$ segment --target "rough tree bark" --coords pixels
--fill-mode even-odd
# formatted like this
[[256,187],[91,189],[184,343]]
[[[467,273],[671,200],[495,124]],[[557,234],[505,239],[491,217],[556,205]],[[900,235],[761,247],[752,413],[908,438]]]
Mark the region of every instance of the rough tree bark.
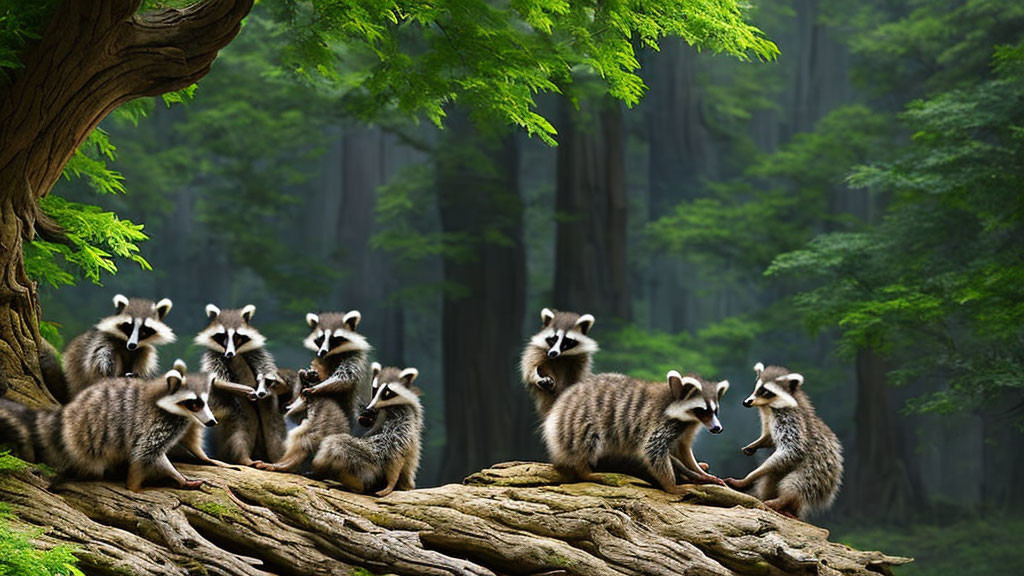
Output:
[[522,236],[522,205],[517,178],[518,152],[514,137],[478,134],[465,114],[455,109],[450,116],[445,143],[437,155],[437,189],[443,231],[445,235],[444,278],[446,292],[442,309],[445,443],[441,473],[442,482],[457,479],[498,459],[507,459],[524,452],[523,438],[532,440],[532,413],[520,388],[515,354],[522,346],[520,328],[525,311],[525,252]]
[[186,87],[207,73],[219,50],[236,36],[242,19],[251,9],[253,0],[204,0],[183,9],[161,9],[136,15],[142,0],[65,0],[58,5],[42,37],[23,57],[23,65],[9,84],[0,88],[0,337],[0,370],[8,379],[7,397],[33,406],[54,402],[42,383],[38,363],[39,309],[35,286],[25,274],[21,243],[32,238],[36,228],[53,224],[40,219],[37,200],[48,193],[74,151],[107,114],[125,101],[144,96],[153,96]]
[[367,574],[438,575],[679,575],[889,574],[889,567],[910,561],[828,542],[828,531],[779,516],[748,496],[717,486],[699,486],[675,497],[626,476],[601,474],[601,483],[561,484],[557,473],[546,464],[509,463],[475,474],[463,484],[396,493],[381,499],[343,492],[332,485],[289,474],[183,466],[184,473],[208,482],[201,490],[191,491],[152,488],[133,494],[117,483],[72,481],[54,492],[46,491],[46,481],[29,471],[0,476],[0,497],[17,517],[16,525],[44,528],[37,541],[41,545],[73,544],[82,568],[89,574],[171,575],[180,574],[247,575]]
[[606,96],[597,102],[585,103],[582,111],[575,111],[566,99],[560,99],[559,127],[560,144],[557,150],[556,187],[556,216],[557,220],[554,303],[559,308],[595,314],[598,318],[629,320],[631,315],[628,285],[627,246],[627,221],[628,211],[625,176],[625,132],[620,103]]

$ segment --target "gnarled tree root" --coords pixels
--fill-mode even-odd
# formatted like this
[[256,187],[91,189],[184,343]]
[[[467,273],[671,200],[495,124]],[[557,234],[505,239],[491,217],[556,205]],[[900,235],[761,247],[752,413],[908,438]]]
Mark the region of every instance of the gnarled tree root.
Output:
[[185,474],[208,482],[198,491],[151,487],[137,494],[110,482],[67,482],[49,492],[46,479],[28,471],[0,476],[0,496],[22,524],[44,527],[40,545],[74,545],[83,569],[90,574],[343,574],[388,573],[418,575],[576,574],[580,575],[879,574],[910,559],[860,551],[827,540],[828,531],[775,514],[750,497],[719,486],[696,486],[682,495],[668,495],[626,475],[600,475],[601,483],[564,483],[548,464],[506,463],[470,476],[464,484],[402,492],[379,498],[347,493],[334,485],[289,474],[180,465]]

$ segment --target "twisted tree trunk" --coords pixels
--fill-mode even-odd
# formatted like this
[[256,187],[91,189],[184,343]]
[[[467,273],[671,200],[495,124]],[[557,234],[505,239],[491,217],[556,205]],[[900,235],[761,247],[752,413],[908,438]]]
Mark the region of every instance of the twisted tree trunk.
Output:
[[49,192],[75,150],[106,115],[121,104],[137,97],[153,96],[186,87],[206,74],[218,51],[238,34],[241,19],[251,10],[253,0],[204,0],[183,9],[163,9],[136,14],[142,0],[65,0],[59,4],[41,39],[23,55],[23,65],[8,84],[0,86],[0,337],[0,370],[7,377],[8,397],[33,406],[54,402],[42,383],[38,362],[39,309],[35,286],[25,274],[21,242],[31,239],[36,230],[56,231],[52,223],[39,216],[38,200]]
[[352,494],[298,475],[182,466],[183,473],[208,481],[198,492],[155,488],[132,494],[120,484],[74,481],[51,493],[45,489],[45,480],[27,471],[0,477],[0,499],[8,503],[20,523],[46,529],[36,540],[42,545],[72,544],[84,570],[91,574],[347,574],[388,573],[416,575],[575,574],[590,576],[616,575],[841,574],[888,574],[890,566],[911,561],[877,552],[862,552],[828,541],[826,530],[778,515],[748,496],[717,486],[696,486],[682,496],[671,496],[624,475],[604,474],[601,484],[560,484],[558,474],[547,464],[509,463],[472,475],[465,484],[396,493],[382,499]]

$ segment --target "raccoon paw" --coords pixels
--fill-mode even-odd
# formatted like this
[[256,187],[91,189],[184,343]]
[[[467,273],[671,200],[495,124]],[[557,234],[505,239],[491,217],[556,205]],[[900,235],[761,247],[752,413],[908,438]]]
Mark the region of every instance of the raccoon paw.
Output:
[[550,392],[555,390],[555,383],[553,379],[549,377],[541,377],[536,383],[537,386],[543,390]]
[[298,369],[298,375],[301,381],[308,384],[313,384],[320,382],[319,375],[317,371],[312,369]]
[[183,489],[198,489],[204,484],[204,480],[186,480],[180,484]]
[[304,388],[300,393],[300,395],[304,398],[309,398],[314,395],[315,395],[313,388]]
[[749,482],[745,482],[744,480],[740,480],[733,478],[726,478],[724,481],[726,485],[727,485],[733,488],[742,490],[749,486]]

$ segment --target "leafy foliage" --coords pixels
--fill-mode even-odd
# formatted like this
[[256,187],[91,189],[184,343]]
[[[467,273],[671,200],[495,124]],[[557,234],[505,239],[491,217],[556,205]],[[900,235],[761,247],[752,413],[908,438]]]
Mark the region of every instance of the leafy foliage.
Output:
[[[767,273],[792,275],[815,280],[817,287],[799,294],[797,303],[813,327],[837,325],[843,330],[842,343],[847,350],[868,347],[901,356],[906,367],[903,376],[941,374],[951,377],[950,383],[959,398],[993,399],[998,388],[1023,388],[1024,382],[1015,368],[1024,358],[1024,202],[1020,194],[1024,180],[1024,43],[998,49],[994,61],[995,77],[976,86],[953,90],[912,103],[901,119],[914,135],[910,145],[891,161],[862,166],[854,171],[850,183],[890,197],[890,203],[881,224],[861,232],[832,234],[815,239],[807,248],[779,256]],[[919,409],[944,411],[954,409],[950,395],[941,394],[915,403]]]
[[[311,79],[319,76],[347,89],[354,108],[373,118],[385,111],[412,116],[423,115],[440,126],[447,106],[459,100],[481,118],[494,118],[519,127],[553,145],[555,129],[536,109],[535,95],[543,93],[561,93],[575,72],[586,72],[602,78],[610,94],[632,106],[644,92],[634,46],[656,47],[665,36],[680,36],[692,45],[741,57],[774,58],[778,51],[757,29],[746,23],[739,4],[731,0],[677,0],[623,3],[569,2],[562,0],[521,0],[499,5],[481,0],[448,0],[432,3],[404,1],[376,2],[361,0],[290,0],[279,3],[278,15],[290,23],[297,36],[289,55],[294,67]],[[347,62],[365,63],[357,84],[337,72],[338,55]]]

